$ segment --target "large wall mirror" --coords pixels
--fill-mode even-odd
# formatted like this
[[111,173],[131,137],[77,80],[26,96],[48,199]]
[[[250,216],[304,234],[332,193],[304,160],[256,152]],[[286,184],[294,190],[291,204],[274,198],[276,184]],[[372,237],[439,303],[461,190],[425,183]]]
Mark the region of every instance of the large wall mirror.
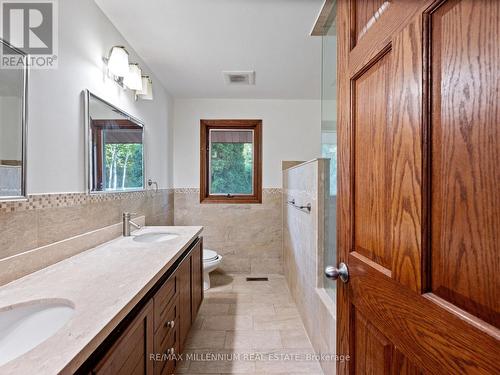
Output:
[[135,191],[144,190],[145,184],[144,155],[144,124],[106,101],[86,90],[85,95],[85,107],[86,121],[85,119],[87,184],[89,193]]
[[27,55],[0,39],[0,57],[16,64],[7,66],[1,63],[0,68],[0,200],[21,199],[26,197],[26,148],[27,126],[26,118],[28,66]]

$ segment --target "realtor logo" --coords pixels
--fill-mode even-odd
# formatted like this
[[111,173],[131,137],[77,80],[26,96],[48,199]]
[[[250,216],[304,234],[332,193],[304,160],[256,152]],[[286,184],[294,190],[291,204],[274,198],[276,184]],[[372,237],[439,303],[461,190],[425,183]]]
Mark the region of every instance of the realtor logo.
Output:
[[[2,38],[13,46],[30,55],[29,58],[29,66],[37,68],[54,68],[57,61],[57,4],[55,0],[33,0],[29,1],[1,0]],[[3,57],[9,53],[8,47],[4,47],[2,54],[2,67],[9,67],[9,61]]]

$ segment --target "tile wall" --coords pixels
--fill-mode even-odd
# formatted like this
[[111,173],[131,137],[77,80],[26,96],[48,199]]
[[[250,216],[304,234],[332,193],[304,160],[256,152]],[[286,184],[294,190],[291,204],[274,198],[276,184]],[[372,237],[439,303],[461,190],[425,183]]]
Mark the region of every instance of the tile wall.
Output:
[[[324,354],[325,358],[336,353],[336,305],[333,299],[328,295],[323,287],[324,249],[324,239],[325,179],[327,175],[327,161],[323,159],[318,159],[289,168],[283,172],[283,242],[284,273],[292,296],[296,304],[315,352]],[[321,365],[325,374],[335,374],[336,361],[321,361]],[[301,205],[311,204],[311,213],[296,209],[285,202],[295,198],[296,204]]]
[[227,273],[266,274],[283,274],[282,251],[282,190],[278,188],[263,188],[263,204],[200,204],[199,189],[195,188],[176,189],[174,195],[175,225],[199,225],[204,226],[203,234],[205,247],[216,251],[224,257],[220,270]]

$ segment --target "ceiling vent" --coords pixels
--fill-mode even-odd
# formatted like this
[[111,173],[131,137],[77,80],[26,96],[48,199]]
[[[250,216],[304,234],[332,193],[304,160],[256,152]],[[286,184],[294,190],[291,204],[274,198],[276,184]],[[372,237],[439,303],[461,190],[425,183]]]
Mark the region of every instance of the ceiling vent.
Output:
[[224,71],[223,74],[224,80],[227,85],[255,85],[255,71]]

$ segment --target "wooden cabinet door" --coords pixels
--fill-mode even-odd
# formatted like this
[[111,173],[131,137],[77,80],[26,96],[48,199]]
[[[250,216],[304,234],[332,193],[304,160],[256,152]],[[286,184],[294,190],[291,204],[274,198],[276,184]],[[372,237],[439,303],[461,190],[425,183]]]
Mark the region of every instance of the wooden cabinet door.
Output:
[[179,311],[180,321],[179,328],[180,352],[182,353],[184,348],[184,344],[191,327],[191,316],[192,318],[191,309],[191,256],[188,256],[181,264],[177,272],[177,276],[179,284]]
[[191,312],[192,322],[194,322],[203,299],[203,269],[202,250],[202,246],[203,240],[201,237],[200,239],[192,250],[191,259]]
[[348,264],[350,276],[347,283],[338,282],[338,308],[337,353],[350,355],[350,360],[339,364],[340,374],[500,374],[500,290],[499,285],[500,259],[500,0],[338,0],[337,19],[338,27],[339,229],[339,260]]
[[150,359],[150,353],[153,353],[153,304],[151,300],[130,324],[118,340],[93,370],[92,373],[98,375],[152,375],[154,362]]

